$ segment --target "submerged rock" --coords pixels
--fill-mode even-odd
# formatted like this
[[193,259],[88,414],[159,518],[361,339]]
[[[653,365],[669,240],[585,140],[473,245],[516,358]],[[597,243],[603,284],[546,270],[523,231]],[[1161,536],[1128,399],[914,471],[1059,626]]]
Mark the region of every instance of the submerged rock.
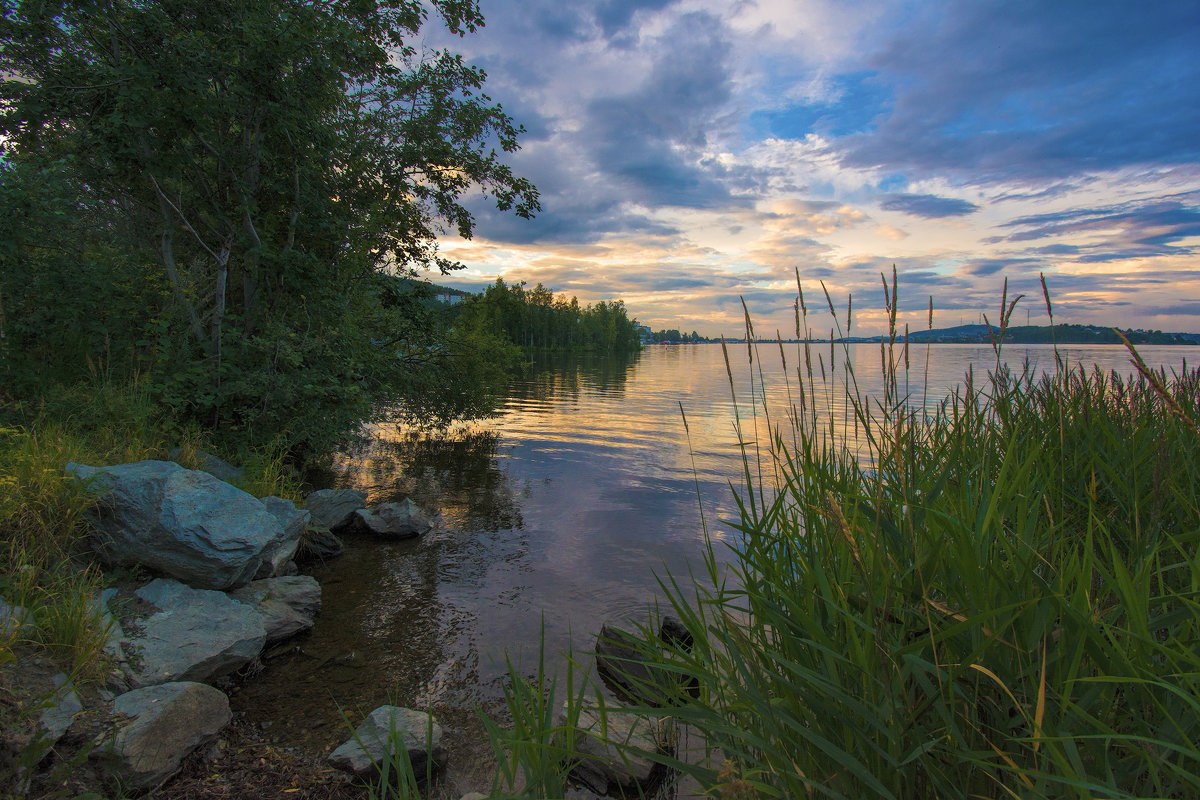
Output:
[[[667,768],[654,759],[655,754],[674,755],[676,739],[673,721],[668,717],[659,717],[617,709],[581,708],[576,725],[575,751],[582,756],[570,775],[595,792],[616,797],[643,797],[657,786],[667,774]],[[564,703],[564,713],[569,708]]]
[[[434,770],[440,769],[445,759],[445,753],[441,745],[443,731],[430,714],[396,706],[383,706],[373,711],[355,730],[354,736],[335,750],[328,759],[333,766],[368,780],[379,778],[379,766],[387,759],[403,758],[402,747],[406,750],[415,776],[422,778],[430,767]],[[395,775],[397,770],[393,767],[391,774]]]
[[409,498],[400,503],[382,503],[370,509],[359,509],[355,511],[355,525],[358,530],[389,538],[411,538],[428,532],[433,526],[432,519]]
[[676,647],[685,652],[691,652],[694,646],[694,637],[684,623],[676,617],[671,615],[664,615],[661,620],[659,632],[659,637],[664,643]]
[[686,627],[676,618],[664,617],[660,626],[658,641],[648,640],[641,634],[628,631],[611,622],[605,623],[597,637],[595,655],[598,674],[617,694],[640,703],[658,706],[678,703],[687,696],[697,696],[694,681],[669,667],[663,657],[665,648],[691,651],[693,640]]
[[347,489],[326,489],[316,491],[308,495],[305,500],[305,509],[311,513],[312,520],[315,525],[336,532],[342,528],[352,524],[354,512],[366,506],[366,494],[360,491]]
[[284,540],[284,528],[258,499],[205,472],[184,469],[171,461],[145,461],[108,467],[93,467],[72,463],[65,470],[78,479],[91,481],[89,488],[102,495],[90,516],[95,530],[94,545],[102,560],[111,565],[124,566],[145,565],[198,588],[223,590],[243,585],[254,577],[262,565],[265,553],[270,553]]

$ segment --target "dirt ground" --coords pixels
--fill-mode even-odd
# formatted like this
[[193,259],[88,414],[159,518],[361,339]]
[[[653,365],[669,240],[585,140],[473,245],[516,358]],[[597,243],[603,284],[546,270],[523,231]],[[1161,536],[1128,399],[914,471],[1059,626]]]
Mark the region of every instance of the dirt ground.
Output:
[[[107,785],[87,757],[88,744],[98,723],[85,711],[73,724],[57,745],[35,764],[28,764],[38,751],[34,728],[43,708],[38,702],[54,690],[54,676],[62,671],[52,658],[38,648],[22,647],[0,651],[0,797],[45,800],[61,798],[118,798],[126,796],[119,786]],[[368,796],[367,789],[317,759],[296,754],[263,741],[256,729],[236,717],[213,742],[192,753],[173,777],[141,796],[185,800],[204,800],[220,798],[291,798],[295,800],[362,800]],[[103,706],[98,686],[79,687],[85,709]]]

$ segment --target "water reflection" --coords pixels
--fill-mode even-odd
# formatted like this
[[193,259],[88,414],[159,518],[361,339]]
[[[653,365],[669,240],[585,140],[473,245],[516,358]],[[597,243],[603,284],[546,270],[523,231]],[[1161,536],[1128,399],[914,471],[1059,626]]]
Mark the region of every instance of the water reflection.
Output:
[[594,392],[611,397],[621,396],[632,370],[642,357],[642,352],[606,355],[592,353],[575,354],[569,353],[537,353],[528,365],[526,375],[510,382],[507,394],[510,403],[533,403],[533,408],[548,411],[547,401],[575,401],[585,392]]
[[508,476],[500,467],[497,450],[501,434],[495,430],[471,428],[450,432],[404,431],[381,428],[371,445],[344,458],[339,484],[367,491],[370,502],[399,501],[409,497],[432,513],[440,510],[445,524],[461,528],[490,531],[523,527],[517,493]]

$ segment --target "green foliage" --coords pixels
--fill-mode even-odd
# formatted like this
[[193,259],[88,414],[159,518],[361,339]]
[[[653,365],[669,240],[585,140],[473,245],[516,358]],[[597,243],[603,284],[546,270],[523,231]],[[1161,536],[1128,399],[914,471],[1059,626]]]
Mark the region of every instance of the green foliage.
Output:
[[375,375],[372,392],[394,417],[412,427],[441,428],[458,419],[476,419],[492,415],[502,402],[509,374],[519,362],[519,349],[469,316],[460,315],[458,307],[446,307],[434,299],[434,287],[426,283],[379,276],[379,312],[384,322],[375,326],[379,336],[370,345],[375,351],[387,354],[390,371]]
[[[1121,344],[1121,334],[1115,328],[1092,325],[1068,324],[1060,324],[1052,326],[1013,326],[1007,328],[1004,339],[1006,343],[1052,343],[1097,344]],[[1131,343],[1157,345],[1165,344],[1191,344],[1195,342],[1184,336],[1159,330],[1125,329],[1124,334]]]
[[[722,767],[694,757],[675,763],[720,794],[751,797],[1179,797],[1200,794],[1200,653],[1200,570],[1195,557],[1200,534],[1200,371],[1172,377],[1147,372],[1135,380],[1065,369],[1041,378],[1001,367],[999,338],[996,369],[980,384],[970,381],[931,415],[906,403],[893,370],[885,396],[869,403],[857,393],[849,370],[841,429],[814,415],[810,399],[823,390],[810,369],[798,368],[791,396],[799,399],[788,424],[775,428],[758,465],[747,452],[747,482],[732,540],[733,575],[723,579],[710,545],[707,582],[693,586],[665,583],[676,612],[696,637],[695,649],[670,653],[668,666],[701,687],[698,702],[679,697],[678,720],[697,727],[729,761]],[[894,338],[884,344],[885,364],[904,359]],[[648,641],[646,660],[661,658]]]
[[462,320],[480,330],[487,330],[523,348],[536,349],[588,350],[607,354],[632,352],[641,348],[636,321],[628,317],[622,300],[601,301],[593,305],[580,306],[576,298],[557,297],[539,283],[533,290],[527,290],[524,283],[508,285],[500,278],[481,295],[468,298],[458,310]]
[[96,208],[80,203],[71,160],[45,163],[20,158],[0,163],[0,216],[7,221],[0,229],[0,388],[11,398],[50,394],[50,387],[86,376],[106,375],[115,369],[124,375],[153,363],[147,345],[165,301],[165,287],[157,280],[156,271],[121,247],[117,220],[105,220]]
[[[157,398],[179,415],[255,444],[282,441],[289,447],[321,451],[368,419],[373,399],[395,397],[394,378],[413,391],[409,403],[429,398],[430,377],[396,368],[396,351],[377,345],[396,336],[397,315],[380,303],[380,274],[456,266],[437,254],[437,238],[449,229],[469,237],[474,220],[460,200],[466,194],[489,193],[499,207],[527,218],[538,209],[536,190],[500,161],[516,147],[520,128],[482,92],[483,72],[449,51],[425,52],[408,43],[421,35],[431,9],[455,35],[473,31],[483,22],[473,1],[312,4],[302,0],[118,3],[87,2],[8,4],[0,26],[0,138],[8,158],[0,210],[24,223],[0,242],[5,268],[0,297],[5,387],[22,394],[46,391],[34,369],[40,358],[62,366],[57,382],[78,380],[84,364],[149,372]],[[469,336],[437,343],[464,357],[487,342]],[[479,405],[454,396],[432,415],[452,416],[454,404],[474,412]],[[436,326],[420,334],[429,342],[450,329]]]

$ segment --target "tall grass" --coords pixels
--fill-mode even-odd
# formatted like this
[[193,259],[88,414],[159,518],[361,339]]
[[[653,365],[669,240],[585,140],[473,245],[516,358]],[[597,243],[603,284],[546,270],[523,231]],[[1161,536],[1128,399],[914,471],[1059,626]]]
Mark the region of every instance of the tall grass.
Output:
[[[881,398],[860,395],[848,353],[843,354],[842,416],[836,425],[813,412],[812,398],[833,382],[815,380],[813,351],[798,355],[789,420],[752,418],[756,430],[741,434],[747,462],[730,577],[721,578],[710,542],[707,582],[662,582],[676,612],[697,638],[694,650],[669,653],[670,668],[700,683],[699,701],[680,696],[675,717],[702,732],[717,761],[690,754],[673,763],[720,797],[1200,797],[1200,500],[1200,372],[1170,375],[1145,369],[1130,379],[1065,365],[1039,378],[1029,364],[1010,370],[1002,356],[1003,331],[1016,304],[1005,293],[994,341],[996,365],[985,377],[975,376],[934,410],[912,405],[899,366],[912,364],[905,339],[897,335],[895,278],[885,291],[892,332],[880,349],[886,384]],[[659,645],[648,638],[646,660],[661,659]]]

